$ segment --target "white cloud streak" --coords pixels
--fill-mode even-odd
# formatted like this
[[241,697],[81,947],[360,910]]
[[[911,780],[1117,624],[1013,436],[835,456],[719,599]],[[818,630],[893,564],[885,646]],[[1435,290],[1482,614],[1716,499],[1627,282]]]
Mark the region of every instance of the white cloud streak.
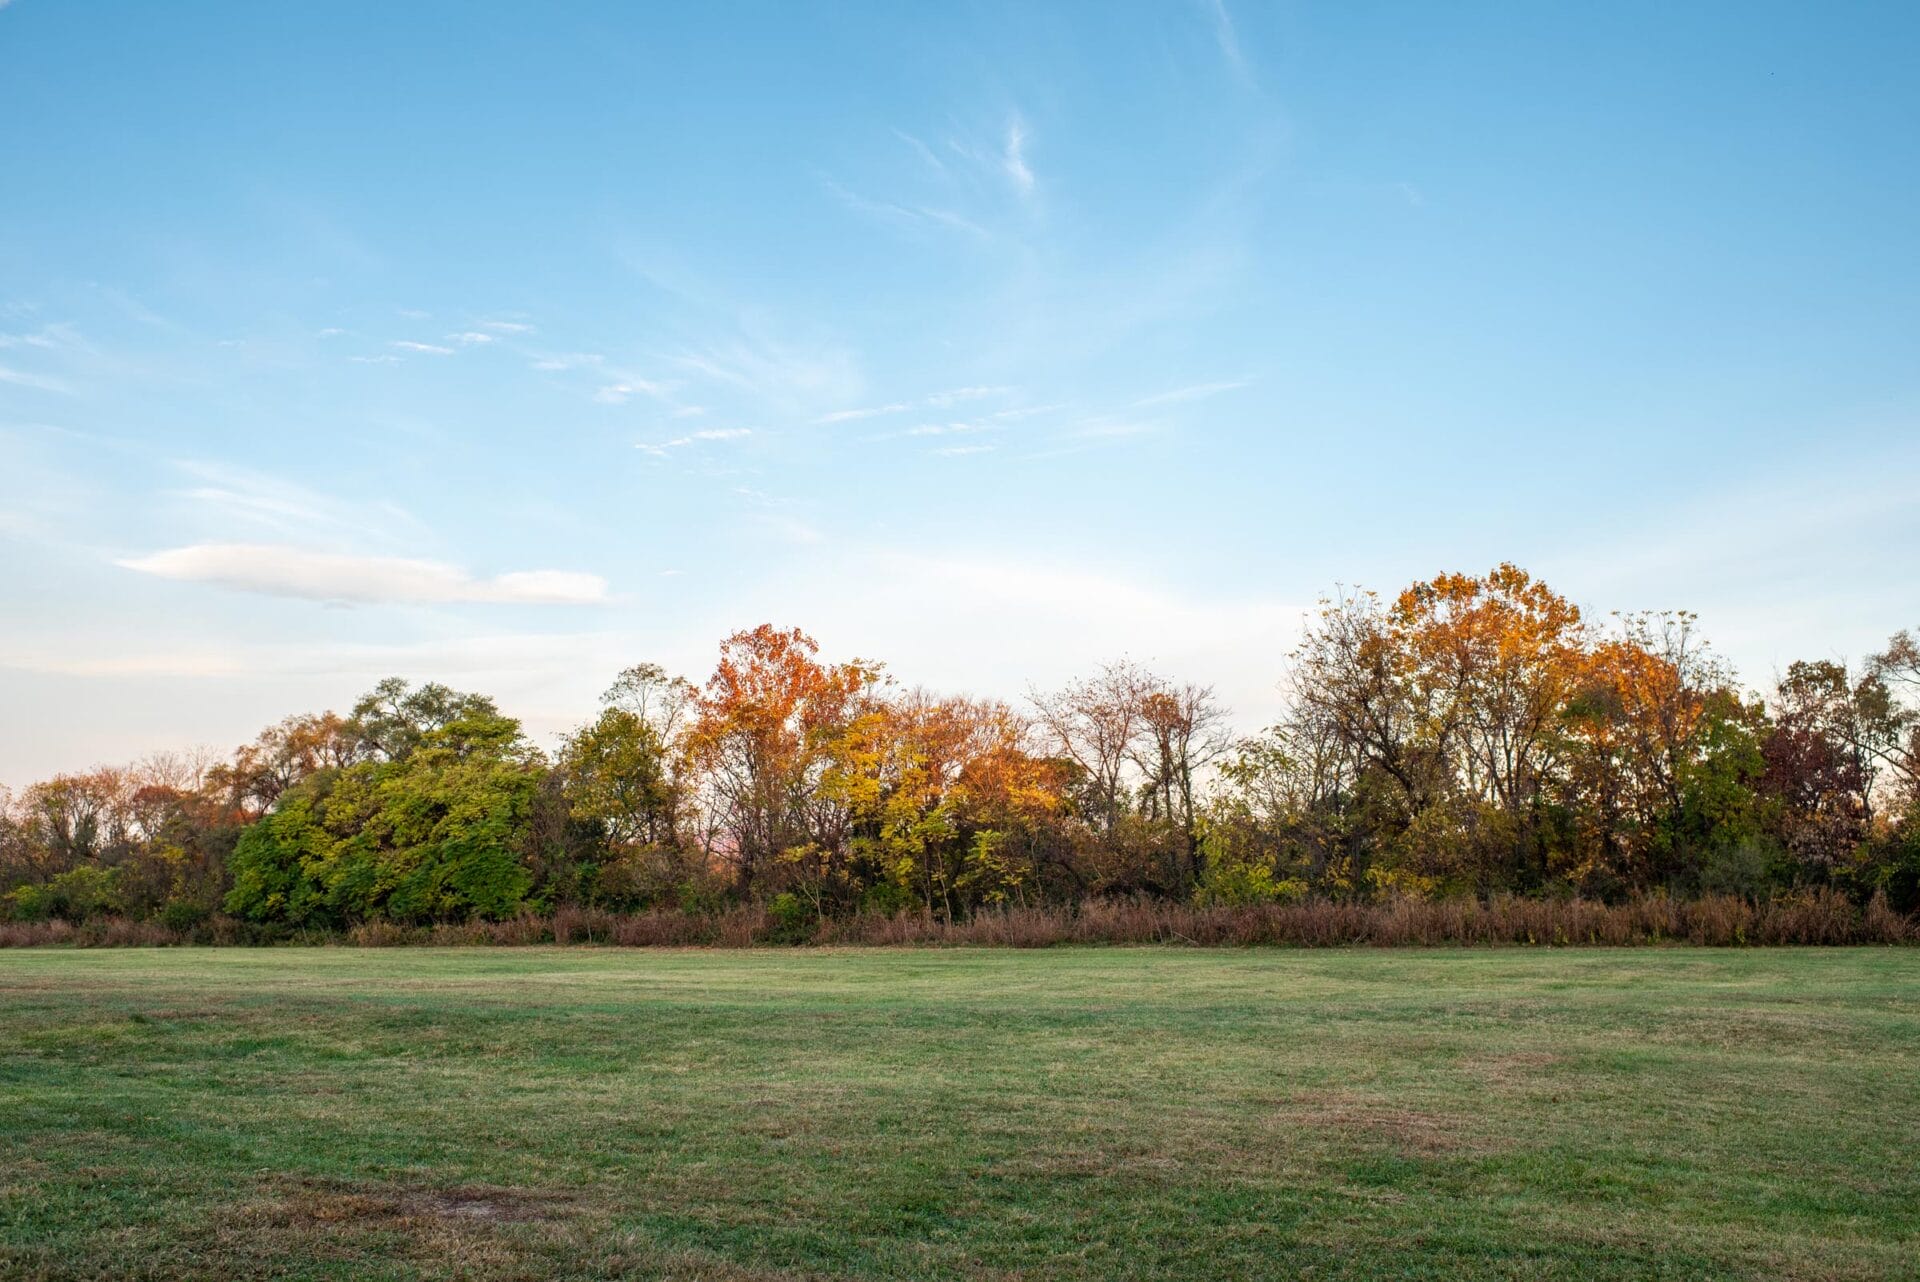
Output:
[[1069,433],[1072,438],[1086,440],[1120,439],[1148,434],[1157,429],[1151,424],[1127,421],[1100,420],[1083,423]]
[[1131,403],[1135,408],[1203,399],[1219,394],[1248,386],[1248,380],[1235,380],[1204,383],[1187,386],[1144,397]]
[[72,389],[61,381],[2,366],[0,366],[0,383],[6,383],[38,390],[63,394],[71,394]]
[[816,424],[823,425],[856,420],[902,412],[911,407],[905,403],[895,403],[880,406],[842,410],[821,415],[812,421]]
[[664,394],[665,388],[661,385],[647,380],[632,379],[603,386],[594,393],[593,400],[606,404],[623,404],[633,396],[639,394],[658,397]]
[[1239,42],[1232,17],[1223,0],[1202,0],[1202,6],[1206,13],[1221,53],[1236,77],[1244,84],[1251,85],[1251,72]]
[[289,545],[206,543],[165,550],[116,562],[120,567],[170,580],[211,584],[246,592],[319,601],[377,604],[591,604],[608,600],[607,583],[598,575],[560,570],[519,571],[483,579],[447,563],[426,560],[317,552]]
[[548,372],[564,371],[583,367],[600,365],[605,361],[604,356],[598,353],[565,353],[540,358],[532,362],[531,367],[537,371]]
[[1008,394],[1015,389],[1002,386],[988,386],[983,385],[953,388],[931,394],[925,400],[925,404],[935,407],[944,408],[960,402],[973,400]]
[[1025,149],[1029,134],[1023,122],[1017,117],[1009,123],[1002,160],[1004,170],[1018,192],[1023,196],[1031,195],[1035,185],[1035,177],[1025,158]]
[[922,204],[906,204],[869,198],[851,190],[830,179],[823,179],[829,191],[846,206],[856,212],[882,220],[913,226],[929,226],[961,232],[984,239],[992,235],[986,228],[956,211]]
[[730,441],[752,436],[752,429],[742,428],[702,429],[664,442],[644,442],[635,444],[635,448],[657,457],[666,457],[669,452],[702,443]]

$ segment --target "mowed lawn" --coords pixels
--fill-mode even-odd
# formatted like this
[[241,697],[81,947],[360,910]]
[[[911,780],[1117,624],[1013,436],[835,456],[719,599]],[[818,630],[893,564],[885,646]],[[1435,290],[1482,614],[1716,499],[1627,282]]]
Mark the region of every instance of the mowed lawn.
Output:
[[0,952],[0,1278],[599,1278],[1920,1277],[1920,950],[1209,951],[1164,949],[679,952],[586,949],[291,949]]

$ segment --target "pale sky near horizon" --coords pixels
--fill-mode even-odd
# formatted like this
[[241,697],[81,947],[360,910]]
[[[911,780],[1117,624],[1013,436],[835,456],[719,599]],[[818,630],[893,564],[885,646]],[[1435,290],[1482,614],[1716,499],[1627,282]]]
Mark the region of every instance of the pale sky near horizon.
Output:
[[549,747],[626,664],[649,659],[703,678],[721,635],[763,621],[806,627],[829,656],[883,659],[901,682],[1016,698],[1122,655],[1218,688],[1246,730],[1273,717],[1286,653],[1317,596],[1516,560],[1589,610],[1688,607],[1755,688],[1796,657],[1859,657],[1920,617],[1920,6],[1909,4],[830,4],[159,4],[0,1],[0,785],[199,743],[227,750],[287,713],[344,707],[388,673],[489,692]]

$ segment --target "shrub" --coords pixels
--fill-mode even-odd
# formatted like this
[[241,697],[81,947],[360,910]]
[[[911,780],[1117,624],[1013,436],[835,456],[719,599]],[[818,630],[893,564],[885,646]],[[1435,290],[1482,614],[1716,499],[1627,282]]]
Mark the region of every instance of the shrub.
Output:
[[164,904],[158,915],[158,919],[167,929],[183,933],[192,932],[211,916],[211,910],[204,905],[190,900],[175,898]]
[[860,915],[888,917],[915,910],[919,905],[916,897],[909,889],[895,881],[887,880],[874,883],[862,895],[860,901]]
[[1745,840],[1714,847],[1703,856],[1698,875],[1699,890],[1706,895],[1733,896],[1757,900],[1765,897],[1782,880],[1781,853],[1758,840]]
[[115,870],[94,866],[81,866],[63,873],[42,884],[17,887],[5,897],[10,917],[23,921],[39,921],[51,918],[77,923],[120,910]]
[[769,927],[767,934],[768,942],[779,944],[800,944],[812,941],[820,915],[811,903],[792,893],[780,893],[767,903],[766,912]]
[[1195,902],[1204,907],[1242,907],[1260,904],[1295,902],[1305,896],[1308,887],[1302,880],[1278,878],[1270,867],[1259,863],[1216,863],[1207,866],[1195,895]]

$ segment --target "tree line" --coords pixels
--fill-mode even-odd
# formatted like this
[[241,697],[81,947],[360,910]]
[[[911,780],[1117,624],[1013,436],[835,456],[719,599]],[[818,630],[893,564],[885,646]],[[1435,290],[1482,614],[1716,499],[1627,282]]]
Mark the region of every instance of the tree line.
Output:
[[218,915],[283,929],[502,920],[563,909],[713,914],[753,902],[795,930],[859,914],[964,922],[985,909],[1128,898],[1199,906],[1524,897],[1621,901],[1638,896],[1740,896],[1757,903],[1808,890],[1920,912],[1920,642],[1904,631],[1856,667],[1825,659],[1793,663],[1764,697],[1745,691],[1684,611],[1594,619],[1510,563],[1483,575],[1443,574],[1389,597],[1357,591],[1326,600],[1283,666],[1287,715],[1264,733],[1236,739],[1214,691],[1122,661],[1017,705],[902,686],[878,662],[827,662],[804,632],[763,625],[725,639],[713,672],[699,684],[644,663],[618,675],[596,716],[546,754],[486,696],[389,678],[349,710],[288,717],[227,757],[163,755],[129,768],[60,776],[0,798],[0,917],[25,920],[125,917],[187,930]]

